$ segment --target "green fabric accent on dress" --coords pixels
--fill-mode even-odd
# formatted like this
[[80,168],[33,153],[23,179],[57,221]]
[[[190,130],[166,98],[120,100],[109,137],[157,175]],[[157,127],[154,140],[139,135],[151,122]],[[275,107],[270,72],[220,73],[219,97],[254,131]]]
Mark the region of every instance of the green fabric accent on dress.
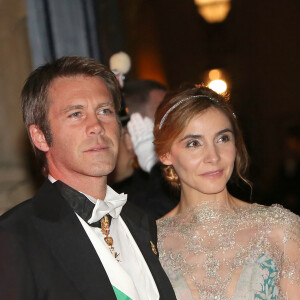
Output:
[[118,300],[132,300],[132,299],[118,289],[116,287],[112,286],[116,296]]
[[278,288],[276,288],[276,281],[278,274],[278,269],[273,259],[268,259],[263,255],[259,258],[258,262],[262,271],[261,278],[261,290],[256,292],[255,294],[255,298],[253,299],[266,300],[264,299],[271,300],[276,300],[278,297]]

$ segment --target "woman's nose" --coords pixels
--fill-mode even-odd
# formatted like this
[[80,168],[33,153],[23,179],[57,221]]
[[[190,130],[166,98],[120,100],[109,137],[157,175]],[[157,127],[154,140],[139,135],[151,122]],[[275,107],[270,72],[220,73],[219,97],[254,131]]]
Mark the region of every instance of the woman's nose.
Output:
[[213,163],[217,162],[220,158],[219,153],[217,146],[213,144],[214,145],[207,145],[205,155],[205,159],[204,161],[208,163]]

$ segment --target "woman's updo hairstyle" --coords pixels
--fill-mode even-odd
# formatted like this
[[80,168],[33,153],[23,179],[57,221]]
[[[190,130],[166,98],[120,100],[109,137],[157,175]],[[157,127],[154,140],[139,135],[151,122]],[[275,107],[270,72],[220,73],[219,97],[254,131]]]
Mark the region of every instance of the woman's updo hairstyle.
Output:
[[[189,123],[192,118],[208,109],[212,107],[218,109],[226,115],[232,126],[235,139],[236,153],[235,167],[231,178],[241,179],[248,184],[250,184],[245,175],[248,165],[248,156],[240,128],[235,115],[229,103],[227,98],[202,85],[198,85],[191,87],[183,87],[173,92],[168,93],[157,109],[155,114],[154,139],[155,150],[159,158],[169,152],[174,141]],[[163,166],[164,175],[171,185],[180,189],[180,181],[173,166]]]

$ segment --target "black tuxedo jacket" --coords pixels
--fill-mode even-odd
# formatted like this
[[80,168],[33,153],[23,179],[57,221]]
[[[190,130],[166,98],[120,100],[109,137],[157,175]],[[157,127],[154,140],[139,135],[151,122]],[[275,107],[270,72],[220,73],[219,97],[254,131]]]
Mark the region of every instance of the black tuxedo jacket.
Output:
[[[87,300],[108,299],[116,299],[112,286],[101,262],[89,239],[74,212],[69,205],[62,197],[56,187],[47,180],[35,196],[31,199],[20,204],[0,217],[0,299],[11,300],[33,300],[37,299],[66,300],[83,299]],[[170,283],[150,245],[150,240],[156,245],[156,229],[155,224],[150,223],[146,215],[141,214],[128,203],[123,208],[121,215],[140,249],[152,274],[160,294],[160,299],[170,300],[176,298]]]

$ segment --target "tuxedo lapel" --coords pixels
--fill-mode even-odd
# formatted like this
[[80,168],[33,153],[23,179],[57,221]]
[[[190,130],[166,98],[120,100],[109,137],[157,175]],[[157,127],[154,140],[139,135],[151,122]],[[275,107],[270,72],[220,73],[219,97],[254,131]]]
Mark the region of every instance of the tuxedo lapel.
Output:
[[[157,250],[156,247],[157,236],[155,231],[150,234],[151,228],[148,217],[146,214],[143,215],[135,213],[135,209],[132,209],[130,203],[127,203],[123,208],[121,215],[123,219],[141,251],[144,258],[151,272],[156,284],[160,294],[160,300],[167,300],[176,299],[175,293],[167,276],[163,270],[160,263],[158,258],[158,254],[153,253]],[[153,247],[150,242],[150,240],[153,244]],[[154,244],[155,248],[153,249]]]
[[41,189],[34,198],[35,215],[33,221],[41,235],[49,247],[52,253],[60,264],[62,268],[81,294],[83,299],[96,299],[97,295],[102,299],[116,299],[113,289],[103,266],[93,246],[74,212],[61,196],[56,188],[47,180]]

